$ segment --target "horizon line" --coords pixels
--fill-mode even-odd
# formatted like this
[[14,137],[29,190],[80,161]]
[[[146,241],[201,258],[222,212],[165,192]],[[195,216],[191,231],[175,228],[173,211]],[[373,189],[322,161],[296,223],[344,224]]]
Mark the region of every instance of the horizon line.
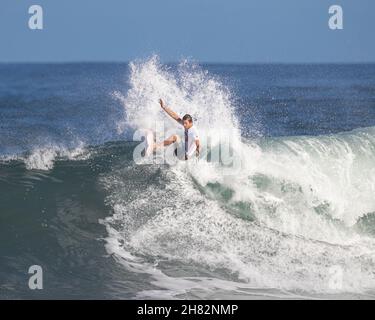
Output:
[[[375,64],[375,60],[373,61],[323,61],[319,62],[315,61],[275,61],[269,62],[271,61],[237,61],[203,61],[191,60],[191,62],[200,64],[213,65],[275,65],[285,65],[289,64],[298,65],[325,65],[329,64],[336,65],[340,64],[342,65],[357,64],[355,65]],[[139,60],[143,60],[147,61],[147,59],[135,59],[131,60],[78,60],[56,61],[51,60],[49,61],[0,61],[0,64],[66,64],[128,64],[134,61]],[[162,64],[178,64],[182,61],[165,61],[167,62],[162,62]]]

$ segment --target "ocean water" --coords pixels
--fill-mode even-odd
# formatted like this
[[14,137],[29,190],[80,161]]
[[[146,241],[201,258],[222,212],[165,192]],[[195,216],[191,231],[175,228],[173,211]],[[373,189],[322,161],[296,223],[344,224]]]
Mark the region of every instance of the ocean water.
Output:
[[[214,65],[183,61],[179,64],[162,64],[157,57],[128,63],[20,64],[0,64],[0,299],[99,299],[260,299],[315,299],[326,298],[373,299],[375,293],[375,65]],[[177,125],[161,111],[157,101],[161,96],[178,114],[191,113],[204,141],[212,141],[204,156],[219,145],[218,137],[224,132],[232,132],[233,153],[238,161],[235,167],[209,161],[203,157],[199,161],[167,165],[159,161],[138,164],[133,161],[133,152],[138,144],[133,135],[137,130],[162,125],[166,131],[175,129]],[[30,290],[28,270],[34,264],[43,268],[43,290]],[[155,159],[164,160],[160,152]]]

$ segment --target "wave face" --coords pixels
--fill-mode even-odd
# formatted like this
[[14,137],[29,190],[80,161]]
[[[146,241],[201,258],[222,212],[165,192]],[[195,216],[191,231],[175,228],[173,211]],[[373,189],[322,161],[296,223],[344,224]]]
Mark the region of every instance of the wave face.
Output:
[[[263,297],[268,298],[374,298],[375,280],[375,126],[350,131],[310,136],[300,134],[301,126],[288,136],[262,136],[262,119],[255,107],[239,105],[236,95],[219,75],[214,76],[197,65],[187,62],[171,66],[162,65],[156,56],[146,61],[137,61],[122,69],[118,65],[104,66],[67,66],[74,74],[89,74],[84,82],[80,77],[75,84],[85,83],[77,93],[69,85],[71,78],[64,78],[70,93],[57,91],[53,103],[59,102],[66,119],[61,123],[50,109],[50,101],[31,100],[32,104],[41,105],[50,112],[47,121],[27,108],[28,116],[18,136],[16,130],[10,130],[0,137],[0,255],[3,259],[0,269],[0,279],[4,279],[5,287],[0,292],[2,298],[35,298],[35,294],[26,288],[23,278],[31,264],[42,264],[46,275],[45,289],[37,298],[176,298],[219,299]],[[176,123],[168,118],[156,103],[161,96],[178,114],[191,113],[202,136],[203,158],[198,161],[179,162],[174,165],[162,164],[163,153],[157,154],[153,163],[135,164],[132,154],[140,141],[130,141],[135,131],[146,128],[169,131],[176,130]],[[236,166],[205,160],[205,156],[219,149],[220,137],[230,134]],[[321,88],[311,86],[321,79],[320,72],[326,67],[305,67],[315,75],[302,90],[313,106]],[[292,101],[302,73],[297,71],[296,81],[287,81],[288,93],[279,86],[274,90],[282,97],[275,108]],[[275,76],[270,71],[264,78],[250,80],[249,86],[259,91],[242,94],[258,96]],[[90,109],[81,108],[81,91],[90,92],[91,85],[102,93],[90,100]],[[54,130],[40,133],[27,128],[32,121],[50,123]],[[10,107],[5,111],[13,117],[18,111],[11,108],[19,99],[28,106],[27,97],[16,98],[9,95]],[[244,66],[232,67],[244,80],[251,72]],[[98,74],[111,74],[117,72],[113,81],[100,78]],[[366,100],[375,92],[361,85]],[[251,69],[258,75],[272,67]],[[122,87],[123,72],[129,75],[128,83]],[[273,122],[281,118],[280,113],[275,113]],[[336,128],[347,128],[343,120]],[[264,100],[272,104],[274,100],[267,96]],[[97,82],[107,84],[98,90]],[[246,118],[245,113],[255,115],[253,119]],[[331,87],[323,93],[330,97]],[[62,103],[57,97],[69,97]],[[366,101],[362,99],[361,106],[365,109]]]
[[[363,293],[374,288],[375,242],[371,218],[375,212],[374,190],[375,186],[375,127],[344,133],[312,137],[304,136],[247,140],[236,137],[235,151],[242,165],[231,173],[225,166],[200,160],[192,166],[183,163],[170,167],[155,164],[114,168],[112,173],[102,177],[101,181],[108,194],[107,200],[115,214],[103,220],[109,234],[107,248],[129,270],[150,275],[158,289],[139,291],[136,297],[178,297],[197,294],[201,297],[213,297],[215,292],[233,292],[240,294],[262,289],[276,289],[279,295],[300,293],[321,294],[350,292]],[[131,67],[130,90],[126,96],[117,95],[124,104],[127,114],[126,122],[135,129],[153,127],[155,120],[162,122],[165,117],[154,104],[161,95],[180,114],[188,111],[199,119],[197,126],[209,136],[217,134],[224,128],[239,132],[238,122],[234,113],[229,92],[219,81],[197,67],[183,63],[175,70],[168,70],[154,58],[145,62],[133,63]],[[167,121],[166,127],[175,125]]]

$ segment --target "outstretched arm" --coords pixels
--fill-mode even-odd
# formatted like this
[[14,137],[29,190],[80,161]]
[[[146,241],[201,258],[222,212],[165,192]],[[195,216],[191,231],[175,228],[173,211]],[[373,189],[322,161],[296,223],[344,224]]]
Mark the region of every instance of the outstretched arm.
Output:
[[159,102],[161,107],[166,113],[180,124],[183,124],[182,120],[178,115],[178,114],[173,111],[165,105],[162,99],[159,99]]

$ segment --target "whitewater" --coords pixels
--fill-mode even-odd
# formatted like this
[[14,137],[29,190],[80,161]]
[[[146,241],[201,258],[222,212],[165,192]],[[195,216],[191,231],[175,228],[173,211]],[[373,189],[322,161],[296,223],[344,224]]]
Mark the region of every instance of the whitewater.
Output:
[[[183,61],[177,65],[164,65],[156,56],[129,63],[125,89],[120,79],[124,78],[123,70],[118,71],[119,77],[108,84],[106,78],[98,80],[91,75],[84,93],[98,81],[106,84],[105,93],[111,101],[110,118],[97,111],[98,117],[90,116],[91,109],[82,111],[83,117],[71,105],[68,114],[73,115],[74,121],[52,126],[59,134],[50,134],[48,126],[37,138],[29,134],[20,138],[7,131],[0,152],[0,187],[3,209],[2,235],[9,248],[3,247],[4,267],[0,269],[0,276],[5,275],[11,267],[21,273],[27,264],[36,262],[47,266],[55,285],[49,295],[57,297],[70,297],[207,299],[298,298],[374,298],[375,280],[375,126],[367,126],[330,133],[275,135],[264,134],[262,119],[257,110],[241,104],[235,92],[222,77],[191,61]],[[160,97],[178,114],[190,113],[201,135],[203,150],[200,160],[166,163],[164,151],[158,152],[151,162],[135,163],[133,151],[142,143],[140,132],[145,129],[156,130],[158,142],[171,132],[179,131],[178,125],[163,112],[158,104]],[[212,155],[222,147],[221,142],[229,137],[231,147],[229,161],[211,161]],[[14,277],[4,297],[17,296],[18,279]],[[312,99],[318,90],[314,87],[312,93],[301,90]],[[79,93],[71,96],[80,104],[82,97]],[[302,110],[299,118],[309,117],[308,112]],[[100,66],[98,74],[102,74],[107,66]],[[296,90],[293,80],[286,84]],[[258,81],[269,82],[266,75]],[[263,86],[257,93],[261,96],[265,90]],[[102,110],[104,104],[98,103],[97,110]],[[26,298],[31,293],[21,292]]]
[[[241,139],[239,121],[234,113],[231,94],[219,81],[200,68],[183,61],[173,73],[154,58],[146,62],[131,64],[130,88],[126,96],[115,93],[126,109],[127,116],[124,122],[119,122],[119,130],[128,124],[135,129],[154,127],[154,123],[164,123],[168,130],[175,125],[158,108],[155,102],[162,96],[178,114],[192,113],[201,132],[205,132],[207,137],[217,137],[223,131],[237,132],[235,147],[236,156],[240,158],[240,169],[234,167],[232,175],[227,166],[201,160],[191,166],[182,163],[169,167],[155,165],[145,169],[133,167],[120,168],[102,179],[110,194],[107,199],[113,208],[114,215],[103,220],[109,233],[107,250],[117,256],[120,263],[134,272],[148,274],[158,289],[142,291],[136,297],[174,297],[193,292],[203,298],[215,298],[215,292],[226,291],[242,294],[257,289],[275,289],[277,293],[286,290],[292,294],[304,292],[311,294],[346,292],[364,293],[374,288],[374,233],[363,232],[360,224],[375,213],[375,201],[373,196],[375,188],[375,128],[358,129],[351,132],[312,137],[304,136],[294,137]],[[158,176],[158,182],[140,186],[131,183],[134,173],[143,170],[149,170]],[[221,142],[212,139],[211,146]]]

